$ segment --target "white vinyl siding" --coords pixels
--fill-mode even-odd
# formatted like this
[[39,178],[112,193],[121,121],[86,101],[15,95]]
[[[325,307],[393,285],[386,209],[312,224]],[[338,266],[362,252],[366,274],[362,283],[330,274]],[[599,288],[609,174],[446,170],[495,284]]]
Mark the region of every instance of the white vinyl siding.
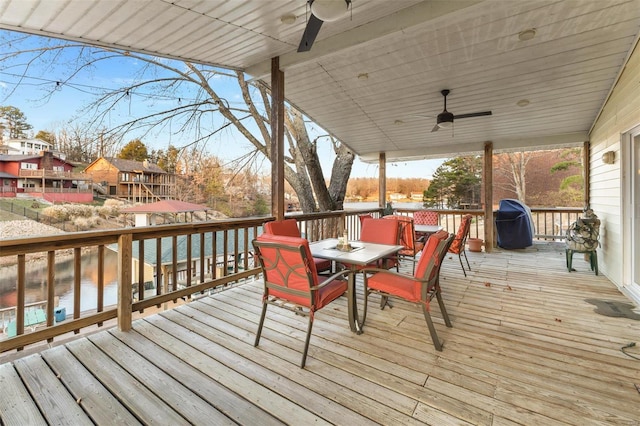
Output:
[[[591,206],[602,221],[601,236],[602,248],[598,252],[600,270],[613,282],[619,286],[623,285],[623,238],[629,238],[623,235],[622,211],[623,207],[622,188],[621,134],[640,124],[640,45],[636,47],[593,128],[590,139],[591,143],[590,168],[590,194]],[[603,164],[602,155],[608,151],[615,151],[615,164]]]

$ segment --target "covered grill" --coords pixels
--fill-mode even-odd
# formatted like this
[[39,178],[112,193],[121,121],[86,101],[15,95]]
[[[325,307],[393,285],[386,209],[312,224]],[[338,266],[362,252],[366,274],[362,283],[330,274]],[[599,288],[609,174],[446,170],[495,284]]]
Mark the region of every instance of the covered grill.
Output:
[[524,204],[518,200],[512,199],[504,199],[500,201],[495,221],[497,236],[497,242],[499,247],[507,249],[518,249],[531,246],[533,242],[534,229],[531,214],[531,210]]

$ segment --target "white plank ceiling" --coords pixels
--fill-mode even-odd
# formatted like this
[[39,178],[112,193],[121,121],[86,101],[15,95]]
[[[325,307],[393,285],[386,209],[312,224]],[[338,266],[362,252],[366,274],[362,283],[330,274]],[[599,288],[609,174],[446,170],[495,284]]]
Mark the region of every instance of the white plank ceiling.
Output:
[[[588,139],[588,133],[630,53],[637,44],[640,31],[640,0],[426,0],[353,0],[351,13],[334,22],[325,22],[310,52],[295,52],[306,24],[307,9],[305,0],[0,0],[0,28],[51,36],[238,69],[269,82],[270,58],[278,56],[285,74],[285,97],[320,125],[348,145],[365,161],[377,161],[380,152],[386,152],[387,161],[436,157],[481,151],[485,141],[492,141],[496,150],[578,144]],[[440,90],[449,88],[448,111],[459,114],[490,110],[494,115],[456,120],[453,129],[430,132],[444,106]],[[517,34],[534,27],[535,38],[521,42]],[[293,14],[297,18],[293,24],[284,24],[280,17]],[[516,106],[519,100],[528,100],[528,106]]]

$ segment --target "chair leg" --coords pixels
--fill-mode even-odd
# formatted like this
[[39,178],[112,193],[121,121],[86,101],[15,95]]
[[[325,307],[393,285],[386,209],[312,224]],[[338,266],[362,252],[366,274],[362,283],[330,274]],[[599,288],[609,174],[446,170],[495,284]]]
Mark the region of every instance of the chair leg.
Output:
[[434,346],[437,351],[442,351],[442,344],[439,339],[435,328],[429,313],[425,304],[421,303],[423,311],[424,316],[433,342]]
[[572,266],[573,250],[569,249],[566,250],[567,260],[567,266],[568,272],[572,272],[573,269]]
[[444,320],[447,327],[451,328],[452,324],[450,320],[446,309],[442,298],[440,289],[436,289],[436,296],[442,315]]
[[459,252],[458,255],[459,255],[459,259],[461,266],[462,269],[465,277],[467,276],[466,271],[463,264],[461,255],[462,253],[463,252]]
[[470,266],[467,255],[466,254],[466,250],[464,249],[463,248],[462,252],[464,255],[466,262],[468,266],[469,271],[471,271]]
[[300,367],[303,368],[305,367],[309,344],[312,330],[314,312],[310,312],[309,315],[309,320],[307,332],[306,336],[304,349],[301,363]]
[[591,256],[592,270],[595,270],[595,274],[597,277],[598,273],[598,267],[597,250],[596,252],[595,250],[591,252]]
[[259,322],[259,326],[257,331],[256,338],[254,343],[254,347],[258,346],[261,335],[261,333],[266,314],[267,306],[267,304],[266,299],[263,303],[263,307],[260,320]]
[[386,307],[384,306],[389,306],[390,309],[393,308],[388,296],[382,295],[381,294],[380,307],[381,311],[382,310]]

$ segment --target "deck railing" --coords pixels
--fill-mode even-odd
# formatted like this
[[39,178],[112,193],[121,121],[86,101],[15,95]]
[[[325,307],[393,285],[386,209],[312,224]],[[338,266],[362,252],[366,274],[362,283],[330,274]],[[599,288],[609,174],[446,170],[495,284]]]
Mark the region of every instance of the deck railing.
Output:
[[[12,350],[21,350],[24,346],[43,341],[51,342],[55,337],[71,332],[79,333],[81,329],[94,325],[101,326],[106,321],[117,318],[119,326],[126,331],[131,325],[133,312],[161,306],[180,299],[187,300],[231,285],[260,273],[254,262],[251,241],[261,230],[263,223],[273,217],[261,217],[218,221],[71,233],[31,238],[0,240],[0,259],[14,265],[16,288],[14,309],[4,309],[2,328],[6,331],[11,321],[12,338],[5,332],[0,335],[0,353]],[[291,215],[299,221],[302,233],[311,241],[338,236],[346,227],[354,240],[359,237],[359,214],[368,213],[379,215],[380,209]],[[29,306],[26,299],[28,284],[26,263],[35,258],[41,258],[46,272],[45,284],[36,283],[45,300],[37,301],[45,312],[44,321],[36,326],[29,325]],[[55,313],[57,306],[56,283],[65,280],[64,285],[72,290],[73,307],[69,316],[57,321]],[[104,299],[105,287],[117,280],[118,303],[107,306]],[[70,258],[73,266],[69,275],[56,276],[56,261],[65,257]],[[96,281],[96,291],[82,293],[82,277],[90,273]],[[82,255],[92,251],[98,260],[91,271],[83,270]],[[81,302],[93,297],[94,310],[81,311]]]
[[[16,349],[45,340],[50,342],[57,336],[95,325],[100,326],[106,321],[117,318],[120,329],[127,330],[131,325],[133,313],[182,299],[186,300],[230,285],[260,274],[254,262],[251,241],[259,233],[264,222],[273,218],[262,217],[229,220],[71,233],[41,237],[0,240],[0,257],[14,264],[16,288],[14,313],[3,313],[3,327],[7,329],[6,318],[13,322],[14,338],[4,333],[0,342],[0,353]],[[338,236],[346,229],[350,239],[357,240],[360,234],[360,214],[371,214],[378,218],[382,213],[382,209],[368,209],[289,215],[298,221],[302,234],[311,241]],[[39,293],[46,295],[39,302],[45,312],[45,321],[30,328],[27,314],[30,307],[26,300],[27,288],[26,263],[34,257],[41,257],[46,269],[46,284],[39,285]],[[579,215],[580,209],[533,209],[538,238],[560,239],[566,226]],[[474,218],[470,236],[482,238],[484,218],[481,211],[469,210],[439,210],[440,225],[449,232],[455,233],[463,215],[472,214]],[[69,316],[59,319],[53,314],[57,303],[56,284],[59,278],[65,280],[65,285],[72,289],[73,307]],[[67,256],[71,259],[73,272],[61,278],[56,276],[56,258]],[[105,306],[105,286],[117,281],[117,304]],[[82,294],[81,278],[88,273],[95,277],[97,289],[89,294]],[[83,271],[82,255],[89,251],[97,252],[97,263],[91,271]],[[96,309],[81,312],[81,300],[94,296]],[[397,209],[397,214],[412,215],[414,210]],[[108,272],[117,278],[107,278]],[[113,251],[110,258],[105,254]]]
[[20,169],[19,173],[19,177],[24,178],[37,178],[54,179],[77,180],[92,181],[92,176],[85,174],[71,171],[38,169],[34,170],[28,169]]
[[[50,342],[55,337],[72,331],[77,333],[83,328],[94,325],[101,326],[104,321],[118,318],[118,323],[126,329],[130,324],[133,312],[185,298],[195,297],[199,294],[234,283],[258,273],[253,263],[251,241],[266,218],[250,218],[248,219],[121,229],[102,231],[79,232],[32,238],[0,240],[0,258],[14,264],[16,286],[14,324],[16,336],[8,338],[5,332],[0,343],[0,352],[21,348],[27,345],[46,340]],[[44,294],[46,321],[30,333],[25,333],[25,322],[27,286],[26,263],[35,257],[42,259],[46,269],[46,282],[38,294]],[[56,259],[67,256],[73,262],[73,273],[63,277],[65,286],[72,288],[72,314],[59,323],[54,320],[56,293]],[[115,305],[105,306],[104,293],[108,275],[117,277],[118,301]],[[97,264],[92,271],[83,271],[82,255],[89,251],[97,252]],[[86,274],[91,274],[96,282],[96,290],[83,295],[81,281]],[[95,297],[90,303],[97,307],[91,311],[81,311],[81,299]],[[146,267],[139,267],[138,259],[146,259]],[[144,285],[153,282],[151,293]],[[107,256],[108,251],[116,251],[115,255]],[[6,330],[10,324],[1,324]]]
[[[570,224],[576,221],[582,212],[582,208],[531,208],[532,218],[534,229],[534,239],[542,241],[560,241],[564,239],[567,230]],[[455,233],[458,228],[462,217],[467,214],[471,214],[473,218],[470,230],[470,237],[484,239],[484,210],[448,210],[428,209],[438,213],[439,226],[451,233]],[[396,210],[397,214],[412,216],[416,209],[404,209],[400,208]]]

